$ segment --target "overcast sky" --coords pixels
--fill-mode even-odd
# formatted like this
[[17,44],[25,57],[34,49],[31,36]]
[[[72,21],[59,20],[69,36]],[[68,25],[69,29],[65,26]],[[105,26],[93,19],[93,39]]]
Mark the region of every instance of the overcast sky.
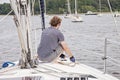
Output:
[[1,3],[7,2],[8,4],[9,0],[0,0],[0,4]]

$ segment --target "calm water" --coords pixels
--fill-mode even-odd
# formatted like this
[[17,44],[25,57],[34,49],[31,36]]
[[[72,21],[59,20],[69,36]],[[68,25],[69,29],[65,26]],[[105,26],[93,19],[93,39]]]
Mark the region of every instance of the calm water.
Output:
[[[115,24],[111,15],[109,14],[103,14],[101,17],[94,15],[89,16],[81,15],[82,19],[83,17],[84,22],[80,23],[73,23],[71,19],[65,19],[64,16],[60,15],[60,16],[62,19],[62,25],[60,29],[65,35],[65,39],[70,48],[78,61],[85,64],[96,68],[102,70],[100,71],[104,71],[104,61],[102,60],[103,54],[104,56],[104,46],[105,38],[109,39],[108,43],[107,41],[107,55],[111,58],[115,59],[117,62],[114,61],[108,58],[107,61],[107,73],[109,73],[114,76],[118,77],[120,80],[120,42],[119,44],[120,36],[120,19],[119,17],[115,18],[116,20],[117,25],[115,27]],[[8,61],[15,61],[19,59],[20,57],[20,51],[19,40],[17,34],[16,28],[12,16],[8,16],[4,21],[0,22],[0,66],[3,62]],[[32,17],[32,21],[33,25],[31,35],[32,33],[32,42],[34,49],[34,53],[36,48],[39,43],[41,32],[41,30],[37,30],[36,33],[36,41],[34,36],[35,32],[33,29],[40,28],[40,16],[34,16],[36,17]],[[49,26],[49,20],[50,20],[52,16],[47,16],[46,19],[46,26]],[[0,16],[0,20],[3,17],[5,16]],[[102,56],[100,56],[101,54]],[[114,62],[116,63],[113,63]]]

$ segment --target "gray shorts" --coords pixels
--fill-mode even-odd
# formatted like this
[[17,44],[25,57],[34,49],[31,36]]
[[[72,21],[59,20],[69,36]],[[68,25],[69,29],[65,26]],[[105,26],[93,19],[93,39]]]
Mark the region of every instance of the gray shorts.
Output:
[[51,55],[45,58],[41,58],[40,60],[44,62],[51,62],[55,60],[59,55],[63,53],[63,48],[60,46],[58,46],[55,51],[51,53]]

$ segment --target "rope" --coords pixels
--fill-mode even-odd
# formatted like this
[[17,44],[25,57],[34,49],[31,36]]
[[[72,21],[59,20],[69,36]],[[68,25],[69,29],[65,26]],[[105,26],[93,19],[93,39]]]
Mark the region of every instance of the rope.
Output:
[[30,26],[30,18],[29,20],[30,16],[29,12],[30,10],[29,11],[30,5],[30,1],[28,1],[26,5],[24,5],[25,19],[26,25],[25,23],[26,31],[25,29],[26,36],[27,40],[26,38],[27,42],[27,46],[26,44],[27,48],[27,51],[26,56],[23,57],[25,58],[28,65],[26,67],[32,68],[33,64],[31,62],[32,57],[31,54],[32,56],[31,52],[32,54],[31,46],[30,33],[30,29],[31,31]]
[[115,59],[112,58],[108,56],[106,57],[108,58],[113,61],[108,61],[114,63],[116,66],[120,67],[120,63]]
[[0,18],[0,22],[1,22],[10,15],[13,11],[12,9],[8,14],[1,19]]
[[115,41],[110,39],[107,39],[107,41],[111,42],[117,45],[120,45],[120,42]]

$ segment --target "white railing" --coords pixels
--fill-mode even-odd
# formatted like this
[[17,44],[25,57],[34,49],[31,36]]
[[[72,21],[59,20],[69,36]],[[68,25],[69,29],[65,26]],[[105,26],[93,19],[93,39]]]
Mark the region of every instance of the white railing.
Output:
[[[106,38],[99,38],[91,36],[90,36],[83,34],[78,34],[74,33],[74,35],[72,32],[64,31],[62,28],[63,34],[65,32],[67,34],[73,34],[73,36],[77,36],[81,37],[79,36],[91,39],[100,40],[104,41],[104,55],[90,50],[85,49],[80,49],[83,50],[89,52],[87,53],[92,53],[98,55],[102,57],[102,60],[104,60],[104,73],[106,73],[107,69],[107,62],[108,58],[110,63],[111,62],[115,65],[119,67],[120,67],[120,62],[116,59],[113,58],[107,55],[109,54],[107,54],[108,52],[107,53],[108,42],[112,42],[111,43],[116,45],[120,45],[120,43],[116,41]],[[81,50],[79,49],[77,49],[79,48],[74,46],[74,48],[77,48],[74,50]],[[73,38],[73,37],[72,36],[72,38]],[[69,39],[70,39],[70,38],[69,37]],[[74,43],[74,45],[75,45],[75,44]]]
[[104,73],[106,73],[106,71],[107,67],[105,66],[107,66],[106,63],[106,62],[108,58],[113,61],[110,61],[114,63],[114,65],[115,65],[119,67],[120,67],[120,65],[119,61],[115,59],[108,56],[107,55],[107,42],[109,41],[116,44],[116,45],[120,45],[120,43],[106,38],[105,39],[104,52],[104,59],[103,57],[104,63]]

